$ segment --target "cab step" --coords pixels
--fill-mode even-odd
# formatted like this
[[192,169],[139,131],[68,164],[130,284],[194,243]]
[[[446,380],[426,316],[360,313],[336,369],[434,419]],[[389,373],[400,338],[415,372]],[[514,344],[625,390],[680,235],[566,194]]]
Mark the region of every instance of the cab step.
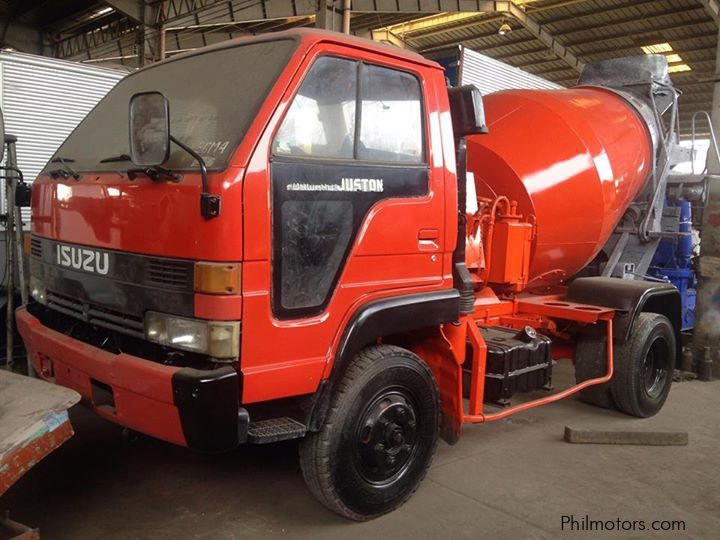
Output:
[[271,419],[251,422],[248,428],[248,442],[254,444],[263,444],[303,437],[307,430],[305,425],[289,417],[280,417]]

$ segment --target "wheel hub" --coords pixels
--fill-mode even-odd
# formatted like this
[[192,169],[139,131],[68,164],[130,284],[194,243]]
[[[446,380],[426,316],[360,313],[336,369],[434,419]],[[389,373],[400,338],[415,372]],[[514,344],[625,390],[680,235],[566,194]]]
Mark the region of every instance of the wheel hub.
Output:
[[669,373],[667,349],[667,342],[661,338],[657,338],[651,345],[643,362],[642,371],[642,378],[644,385],[644,389],[647,395],[652,398],[658,397],[662,392],[667,380]]
[[372,401],[361,416],[357,440],[359,472],[370,482],[378,483],[388,481],[403,471],[415,449],[417,440],[415,411],[409,398],[401,392],[395,391],[382,394]]

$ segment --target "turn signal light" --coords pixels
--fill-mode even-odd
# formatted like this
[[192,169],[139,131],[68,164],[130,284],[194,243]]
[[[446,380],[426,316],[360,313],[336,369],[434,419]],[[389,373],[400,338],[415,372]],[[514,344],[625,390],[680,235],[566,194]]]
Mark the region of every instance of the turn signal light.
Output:
[[238,294],[240,291],[241,267],[241,263],[228,263],[196,262],[194,269],[194,290],[197,292],[211,294]]

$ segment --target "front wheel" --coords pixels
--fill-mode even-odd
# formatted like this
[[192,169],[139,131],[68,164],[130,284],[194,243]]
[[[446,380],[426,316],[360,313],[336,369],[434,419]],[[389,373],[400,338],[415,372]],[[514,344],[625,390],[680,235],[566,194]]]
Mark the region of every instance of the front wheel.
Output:
[[424,477],[431,463],[438,440],[440,410],[437,386],[431,371],[421,359],[409,351],[395,346],[379,345],[365,348],[353,359],[334,393],[324,424],[319,432],[306,435],[300,446],[300,465],[308,487],[318,500],[331,510],[350,519],[365,521],[392,511],[409,499]]

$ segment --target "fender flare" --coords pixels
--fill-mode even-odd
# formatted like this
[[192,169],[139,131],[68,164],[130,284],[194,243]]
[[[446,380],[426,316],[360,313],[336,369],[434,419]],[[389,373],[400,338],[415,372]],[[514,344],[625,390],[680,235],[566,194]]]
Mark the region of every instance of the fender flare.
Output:
[[617,311],[613,324],[614,339],[623,342],[629,339],[639,314],[645,312],[656,313],[666,316],[672,324],[675,333],[677,354],[676,361],[679,365],[682,353],[681,329],[682,313],[682,301],[678,289],[670,283],[633,280],[611,277],[587,277],[577,279],[570,284],[565,298],[569,301],[611,308]]
[[369,302],[359,306],[345,327],[329,377],[322,381],[315,395],[315,399],[308,416],[307,426],[310,431],[318,431],[323,424],[335,386],[341,378],[349,363],[362,348],[373,343],[378,337],[431,327],[458,320],[460,307],[460,293],[455,288],[436,291],[397,296]]

